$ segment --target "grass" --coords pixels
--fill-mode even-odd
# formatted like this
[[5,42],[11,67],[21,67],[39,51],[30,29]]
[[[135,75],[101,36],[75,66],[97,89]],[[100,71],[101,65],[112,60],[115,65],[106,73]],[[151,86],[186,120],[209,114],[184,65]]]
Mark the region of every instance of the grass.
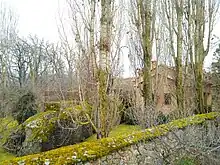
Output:
[[17,121],[13,120],[12,116],[7,118],[0,118],[0,137],[1,135],[0,144],[0,162],[5,160],[9,160],[13,158],[15,158],[15,156],[14,155],[9,153],[6,151],[1,147],[3,143],[4,143],[11,132],[13,130],[17,127],[18,124]]
[[0,145],[1,145],[5,142],[8,136],[10,135],[11,131],[12,131],[18,126],[18,122],[16,121],[11,117],[6,117],[8,118],[0,118],[0,136],[1,134]]
[[2,148],[0,146],[0,162],[5,160],[9,160],[13,158],[15,158],[15,156],[14,155],[7,152]]
[[[133,133],[133,132],[141,130],[141,127],[137,125],[130,125],[122,124],[120,125],[119,125],[112,129],[112,130],[109,135],[109,137],[114,137],[122,135],[127,135]],[[96,138],[96,134],[95,134],[90,137],[85,140],[87,141],[92,141],[97,140]]]

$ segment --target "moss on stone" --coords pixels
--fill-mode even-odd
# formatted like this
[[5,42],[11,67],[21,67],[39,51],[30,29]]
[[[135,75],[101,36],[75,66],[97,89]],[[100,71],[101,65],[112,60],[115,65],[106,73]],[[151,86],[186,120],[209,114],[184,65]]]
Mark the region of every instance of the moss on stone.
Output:
[[21,163],[25,165],[45,164],[46,162],[50,162],[50,164],[56,164],[54,165],[63,164],[73,164],[77,162],[87,161],[101,157],[105,156],[114,151],[133,144],[137,143],[141,141],[145,141],[153,139],[166,134],[174,129],[179,129],[184,128],[191,125],[201,124],[207,120],[212,120],[219,116],[220,116],[220,113],[216,112],[212,112],[207,114],[202,114],[186,118],[173,121],[167,124],[160,125],[156,127],[149,128],[142,131],[138,131],[129,135],[122,135],[117,137],[107,138],[101,139],[96,141],[86,142],[70,146],[63,147],[46,152],[40,153],[41,154],[30,155],[13,159],[0,164],[10,164],[12,165]]
[[59,113],[56,111],[48,111],[39,113],[33,116],[28,119],[22,124],[18,126],[17,131],[22,130],[29,129],[31,130],[31,134],[26,139],[26,141],[34,141],[43,142],[47,142],[48,140],[49,135],[53,132],[56,126],[56,121],[57,123],[58,119],[63,120],[65,120],[69,118],[70,113],[72,113],[69,109],[68,113],[67,111],[64,111]]
[[43,112],[36,115],[32,117],[31,117],[25,121],[21,126],[20,124],[20,128],[29,129],[31,129],[32,133],[31,134],[26,141],[33,141],[33,140],[42,142],[46,142],[48,137],[52,131],[53,131],[55,127],[55,123],[57,120],[57,112],[55,111],[46,111],[48,112]]
[[71,117],[69,116],[76,116],[77,114],[75,110],[71,109],[67,109],[59,112],[55,111],[50,111],[42,112],[28,119],[21,125],[20,124],[20,129],[28,129],[30,128],[32,132],[31,134],[26,141],[34,141],[47,142],[48,140],[49,135],[53,132],[56,127],[56,124],[58,120],[66,121],[71,120]]
[[[60,112],[54,111],[47,111],[39,113],[29,118],[22,124],[16,127],[15,132],[25,132],[26,134],[25,142],[36,142],[40,143],[47,142],[50,137],[50,136],[55,130],[57,128],[57,124],[58,120],[62,121],[63,122],[72,122],[72,117],[76,117],[79,113],[72,109],[65,109],[67,110],[59,111]],[[4,140],[2,144],[6,142],[8,138],[10,141],[10,133],[8,133],[8,136],[4,138]],[[87,124],[89,123],[84,123]]]

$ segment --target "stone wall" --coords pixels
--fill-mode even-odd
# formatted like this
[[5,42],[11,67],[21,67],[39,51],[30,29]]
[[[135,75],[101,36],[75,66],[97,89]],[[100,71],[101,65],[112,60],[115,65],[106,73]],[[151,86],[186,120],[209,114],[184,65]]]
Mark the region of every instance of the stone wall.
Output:
[[[219,155],[218,147],[220,143],[220,114],[215,112],[207,114],[203,114],[190,117],[183,119],[173,121],[167,124],[165,124],[134,133],[130,135],[126,135],[118,137],[101,139],[93,142],[86,142],[71,146],[64,147],[39,154],[26,156],[26,157],[17,158],[10,161],[3,162],[3,164],[20,164],[24,165],[35,164],[46,164],[48,165],[57,164],[98,165],[153,165],[174,164],[182,157],[195,157],[199,162],[199,164],[210,164],[214,165],[220,163],[214,160],[219,159]],[[212,157],[216,155],[215,159]]]
[[[201,155],[200,150],[209,148],[211,149],[218,144],[220,144],[220,126],[218,127],[220,123],[219,121],[206,121],[205,123],[193,126],[187,126],[186,128],[169,132],[166,136],[162,136],[157,138],[150,141],[143,141],[133,145],[124,148],[114,152],[108,155],[98,159],[97,160],[84,163],[76,163],[79,165],[85,164],[88,165],[131,165],[156,165],[173,164],[177,163],[180,158],[185,157],[197,157],[197,163],[207,165],[216,165],[220,163],[215,161],[210,157],[206,157],[206,159]],[[208,153],[204,151],[203,154]],[[220,160],[220,154],[219,157]]]

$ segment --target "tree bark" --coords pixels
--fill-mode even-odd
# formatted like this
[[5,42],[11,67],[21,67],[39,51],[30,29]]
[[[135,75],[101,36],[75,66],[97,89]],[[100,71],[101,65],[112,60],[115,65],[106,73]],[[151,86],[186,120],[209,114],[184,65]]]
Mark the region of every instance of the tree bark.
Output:
[[182,62],[183,55],[182,57],[183,51],[183,31],[182,27],[183,17],[183,0],[179,0],[181,1],[175,1],[175,5],[177,17],[177,56],[175,57],[176,73],[176,88],[177,106],[180,117],[183,113],[184,107],[184,95],[183,78],[183,65],[182,67],[183,60]]
[[98,74],[98,87],[99,105],[97,115],[97,126],[99,131],[97,135],[97,138],[107,137],[108,136],[107,125],[106,126],[107,122],[108,101],[107,88],[108,80],[108,76],[110,69],[110,59],[109,55],[110,49],[110,36],[109,36],[112,23],[111,12],[111,5],[112,1],[110,0],[101,0],[101,19],[100,21],[101,25],[100,42],[100,46],[99,69],[97,70]]

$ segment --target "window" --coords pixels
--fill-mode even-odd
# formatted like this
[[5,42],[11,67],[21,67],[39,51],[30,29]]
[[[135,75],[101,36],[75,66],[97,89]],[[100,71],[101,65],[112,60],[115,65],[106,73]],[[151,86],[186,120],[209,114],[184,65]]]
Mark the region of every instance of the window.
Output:
[[169,93],[165,93],[164,95],[164,99],[165,105],[171,105],[171,94]]
[[205,91],[203,97],[204,95],[204,99],[205,105],[206,105],[211,103],[209,99],[210,93],[206,92]]

